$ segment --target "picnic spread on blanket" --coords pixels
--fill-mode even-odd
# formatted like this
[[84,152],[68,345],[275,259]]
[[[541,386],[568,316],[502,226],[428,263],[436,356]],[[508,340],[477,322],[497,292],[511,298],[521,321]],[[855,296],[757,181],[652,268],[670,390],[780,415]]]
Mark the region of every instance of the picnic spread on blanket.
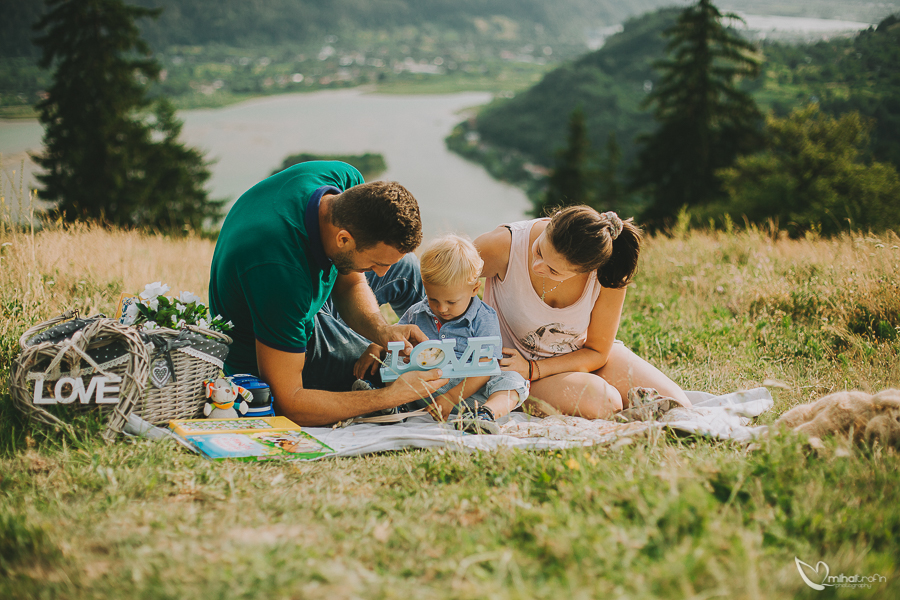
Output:
[[[501,449],[554,450],[577,447],[623,445],[636,438],[663,431],[748,443],[769,432],[769,426],[751,424],[753,419],[774,408],[773,398],[765,386],[721,395],[687,390],[690,408],[674,405],[648,418],[626,422],[561,415],[539,417],[516,411],[500,419],[497,435],[476,435],[458,430],[452,423],[437,421],[423,409],[388,419],[358,418],[330,427],[301,427],[286,418],[274,416],[273,399],[266,383],[251,375],[211,378],[199,382],[179,364],[164,377],[147,370],[147,365],[172,366],[171,352],[176,350],[200,364],[218,366],[227,350],[227,336],[202,329],[174,331],[164,339],[154,331],[132,333],[120,323],[98,316],[86,320],[69,313],[31,329],[22,336],[23,358],[14,373],[14,386],[34,388],[24,395],[34,403],[32,417],[58,424],[59,420],[44,409],[56,404],[90,405],[93,399],[102,410],[114,406],[110,422],[119,419],[121,434],[173,439],[190,450],[213,460],[313,460],[330,457],[351,457],[396,450],[439,448],[469,452]],[[855,442],[878,442],[896,447],[900,441],[900,390],[888,390],[872,395],[856,391],[837,392],[787,411],[772,427],[806,434],[811,447],[822,448],[821,438],[831,433],[852,436]],[[166,402],[164,392],[180,379],[182,384],[198,385],[199,400],[183,415],[155,408],[147,401]],[[224,407],[221,389],[229,390],[228,404],[235,403],[235,408]],[[135,377],[150,383],[138,399],[134,395],[142,389]],[[135,356],[144,360],[144,370],[133,366]],[[60,380],[69,383],[68,397],[61,389]],[[45,379],[59,380],[48,388]],[[207,414],[211,419],[189,418]]]
[[388,424],[358,423],[343,427],[302,427],[306,440],[300,439],[301,428],[283,417],[270,418],[173,421],[169,432],[133,417],[126,427],[126,433],[158,438],[173,437],[188,448],[212,459],[233,458],[244,460],[309,460],[331,457],[350,457],[397,450],[439,448],[470,452],[510,448],[526,450],[555,450],[567,448],[608,445],[666,429],[682,434],[745,442],[751,441],[767,431],[767,426],[750,426],[751,419],[772,408],[773,400],[765,387],[718,396],[696,391],[687,392],[694,405],[690,408],[674,408],[657,420],[624,423],[567,416],[534,417],[521,412],[512,413],[500,422],[501,433],[497,435],[476,435],[457,430],[451,424],[439,422],[427,415],[413,416],[402,422]]
[[512,413],[500,423],[501,433],[497,435],[473,435],[458,431],[449,424],[437,422],[426,416],[414,417],[403,423],[384,425],[360,423],[341,428],[308,427],[303,430],[335,450],[334,456],[354,456],[408,448],[443,448],[466,451],[498,449],[502,447],[537,450],[613,444],[618,440],[646,435],[650,432],[665,429],[723,440],[750,441],[765,431],[766,426],[750,427],[751,419],[772,408],[773,400],[765,387],[718,396],[701,392],[686,392],[694,405],[691,409],[673,409],[656,421],[623,423],[566,416],[534,417],[521,412]]
[[[265,460],[350,456],[403,448],[455,447],[469,449],[564,447],[607,444],[662,429],[743,441],[755,437],[749,421],[774,405],[765,387],[721,396],[686,391],[616,339],[624,297],[637,268],[643,234],[633,220],[584,205],[563,207],[548,217],[504,223],[474,240],[449,232],[424,244],[416,199],[399,182],[366,182],[350,164],[313,161],[287,168],[250,189],[236,201],[222,227],[211,262],[208,305],[190,291],[175,296],[162,281],[147,284],[140,294],[121,294],[113,320],[99,314],[84,320],[70,312],[35,326],[20,339],[22,353],[11,371],[13,400],[31,419],[71,429],[84,416],[100,416],[104,440],[135,433],[177,438],[181,444],[208,457]],[[295,421],[278,430],[268,421],[276,412]],[[389,305],[400,317],[389,324],[378,308]],[[185,427],[212,427],[215,422],[230,430],[186,431]],[[271,211],[273,201],[291,210]],[[192,423],[205,416],[210,423]]]
[[[281,169],[249,188],[232,204],[218,234],[209,270],[208,303],[188,290],[175,296],[162,281],[149,283],[138,294],[122,293],[112,320],[101,313],[82,319],[74,309],[29,328],[19,339],[21,351],[10,370],[11,402],[32,421],[71,431],[96,428],[107,443],[124,434],[168,438],[213,460],[311,460],[332,456],[353,456],[410,448],[448,448],[466,451],[503,448],[550,449],[617,444],[662,431],[748,443],[769,430],[751,421],[775,406],[766,386],[718,395],[687,390],[618,339],[626,294],[637,273],[645,232],[633,218],[571,202],[546,211],[546,216],[496,224],[475,239],[449,232],[425,242],[418,201],[397,181],[365,181],[358,169],[340,160],[309,160]],[[860,442],[900,447],[900,391],[886,390],[873,396],[860,392],[839,392],[789,410],[775,424],[779,430],[801,433],[815,446],[825,434],[839,434]],[[389,322],[382,308],[389,307],[398,318]]]

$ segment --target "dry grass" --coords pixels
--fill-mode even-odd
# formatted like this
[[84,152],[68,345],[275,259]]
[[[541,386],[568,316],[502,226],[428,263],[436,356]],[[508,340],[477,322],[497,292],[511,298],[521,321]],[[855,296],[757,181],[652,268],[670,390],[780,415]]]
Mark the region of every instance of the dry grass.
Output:
[[741,233],[693,232],[675,238],[651,240],[643,257],[641,271],[627,303],[622,338],[655,362],[668,366],[688,387],[720,392],[762,384],[767,379],[787,383],[788,390],[780,395],[786,407],[838,389],[852,388],[872,392],[900,384],[900,370],[897,359],[900,334],[900,239],[894,232],[882,237],[846,235],[835,239],[776,239],[752,229]]
[[[898,593],[900,459],[891,449],[853,449],[829,442],[825,451],[812,454],[796,438],[779,438],[748,455],[742,447],[699,439],[654,438],[616,450],[589,448],[559,453],[515,452],[467,455],[441,451],[402,452],[308,464],[211,463],[167,445],[144,442],[103,445],[91,439],[76,445],[12,418],[5,386],[18,337],[29,325],[70,309],[111,312],[118,294],[158,281],[205,296],[213,242],[195,237],[180,239],[83,226],[50,226],[33,235],[6,227],[0,233],[0,387],[0,534],[0,596],[79,598],[354,598],[443,598],[677,597],[792,598],[817,594],[800,580],[793,560],[827,561],[833,573],[886,575],[889,581],[870,590],[839,589],[841,597],[893,597]],[[900,244],[897,236],[794,240],[776,239],[753,230],[732,234],[693,232],[649,240],[636,284],[629,292],[620,338],[689,388],[723,392],[776,380],[776,409],[763,422],[792,406],[839,388],[874,390],[900,386]]]
[[167,282],[173,291],[187,290],[206,298],[208,290],[209,269],[215,242],[196,236],[175,239],[167,237],[137,232],[103,228],[99,226],[77,224],[63,227],[49,227],[33,235],[28,231],[11,231],[7,228],[0,238],[3,248],[0,254],[0,284],[4,306],[14,305],[19,312],[17,320],[2,319],[0,326],[14,328],[25,322],[48,318],[74,307],[84,314],[113,311],[119,294],[123,292],[137,293],[143,290],[145,284],[155,281]]

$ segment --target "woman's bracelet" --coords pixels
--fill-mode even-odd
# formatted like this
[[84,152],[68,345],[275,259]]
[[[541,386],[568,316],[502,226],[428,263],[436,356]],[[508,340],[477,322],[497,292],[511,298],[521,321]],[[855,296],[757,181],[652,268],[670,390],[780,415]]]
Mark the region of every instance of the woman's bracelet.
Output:
[[534,362],[535,368],[537,372],[537,377],[533,380],[537,380],[541,379],[541,374],[540,369],[539,362],[540,361],[536,360]]
[[528,379],[529,381],[533,381],[533,371],[534,365],[533,361],[528,361],[529,366],[528,375]]

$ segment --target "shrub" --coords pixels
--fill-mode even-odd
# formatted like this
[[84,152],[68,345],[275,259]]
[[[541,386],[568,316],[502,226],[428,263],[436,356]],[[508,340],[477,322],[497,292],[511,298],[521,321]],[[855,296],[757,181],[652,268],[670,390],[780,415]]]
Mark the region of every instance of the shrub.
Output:
[[865,161],[865,151],[873,124],[854,111],[836,119],[821,112],[816,104],[811,104],[781,119],[770,116],[767,120],[767,147],[764,151],[739,158],[734,166],[717,171],[729,199],[725,203],[700,211],[693,211],[693,216],[702,222],[725,213],[738,220],[745,218],[754,223],[761,223],[773,219],[795,237],[811,231],[831,236],[847,229],[881,231],[900,227],[900,207],[895,200],[900,194],[900,177],[892,165]]

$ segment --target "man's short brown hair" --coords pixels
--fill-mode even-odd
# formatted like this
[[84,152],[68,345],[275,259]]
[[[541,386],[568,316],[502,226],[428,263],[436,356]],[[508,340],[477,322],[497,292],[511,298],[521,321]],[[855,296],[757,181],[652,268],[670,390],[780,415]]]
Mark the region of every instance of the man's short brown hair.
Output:
[[381,242],[393,247],[403,253],[413,252],[422,241],[422,229],[418,204],[410,192],[398,182],[376,181],[355,186],[345,191],[332,200],[330,220],[332,224],[349,232],[355,240],[357,250],[365,250]]

